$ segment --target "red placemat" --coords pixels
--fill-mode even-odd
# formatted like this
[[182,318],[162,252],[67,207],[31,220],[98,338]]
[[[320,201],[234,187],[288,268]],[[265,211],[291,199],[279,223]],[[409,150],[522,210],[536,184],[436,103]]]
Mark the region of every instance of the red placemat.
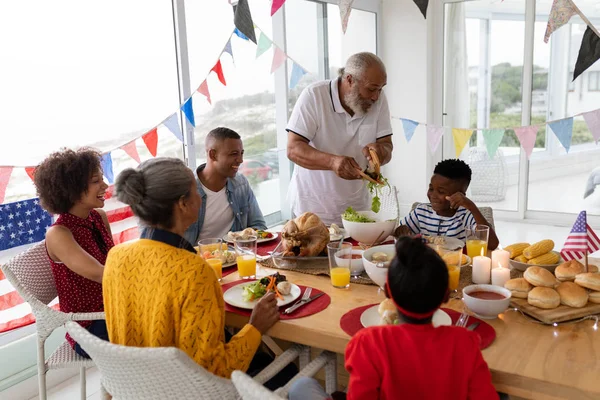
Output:
[[228,267],[222,270],[222,276],[223,278],[233,273],[238,271],[238,269],[237,264],[230,267]]
[[[359,331],[364,328],[360,320],[362,313],[369,308],[377,304],[377,303],[356,308],[344,314],[340,320],[340,327],[350,336],[354,336]],[[496,336],[494,328],[485,322],[475,317],[470,316],[467,325],[470,325],[475,322],[479,322],[480,323],[474,331],[479,334],[481,340],[480,343],[480,349],[484,349],[491,345]],[[459,318],[460,313],[451,309],[442,308],[451,318],[454,325]]]
[[281,240],[281,232],[277,232],[278,236],[276,239],[270,241],[257,244],[257,254],[260,256],[266,256],[275,249],[280,242]]
[[[317,299],[300,308],[289,315],[283,314],[283,310],[295,303],[280,307],[280,319],[284,320],[300,318],[315,314],[323,310],[329,306],[331,299],[328,294],[324,294]],[[225,304],[225,310],[230,312],[249,317],[252,311],[232,306],[226,303]],[[241,283],[248,283],[253,282],[250,280],[239,280],[222,285],[223,294],[228,289]],[[318,289],[314,288],[312,289],[311,298],[318,294],[323,292]],[[303,294],[307,287],[306,286],[298,285],[301,290],[300,298]]]

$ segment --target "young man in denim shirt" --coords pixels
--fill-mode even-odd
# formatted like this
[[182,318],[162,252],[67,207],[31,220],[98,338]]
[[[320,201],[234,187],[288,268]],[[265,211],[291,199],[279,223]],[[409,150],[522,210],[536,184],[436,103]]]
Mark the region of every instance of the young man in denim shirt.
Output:
[[221,238],[230,231],[240,231],[249,227],[266,230],[265,220],[248,181],[242,174],[238,174],[238,169],[243,160],[243,144],[240,135],[229,128],[219,127],[208,133],[205,142],[207,157],[207,163],[199,166],[196,171],[197,179],[197,188],[202,198],[202,202],[197,221],[186,230],[185,237],[190,243],[195,244],[202,238]]

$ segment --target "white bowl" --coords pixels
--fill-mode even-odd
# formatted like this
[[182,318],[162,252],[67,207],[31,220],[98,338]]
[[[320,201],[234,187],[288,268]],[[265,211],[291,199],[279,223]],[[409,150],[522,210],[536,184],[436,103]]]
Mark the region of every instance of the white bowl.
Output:
[[[463,300],[468,309],[469,309],[478,317],[484,319],[494,319],[508,308],[511,298],[511,291],[502,287],[486,284],[478,284],[474,285],[469,285],[463,289]],[[493,300],[481,299],[470,296],[469,294],[478,291],[484,291],[498,293],[505,297],[504,299]]]
[[346,233],[359,242],[370,245],[376,240],[383,230],[383,234],[378,238],[378,243],[385,241],[387,237],[393,233],[396,226],[396,219],[393,213],[381,211],[378,213],[369,210],[367,211],[356,211],[358,213],[376,221],[377,222],[353,222],[342,219],[343,226]]
[[[362,257],[354,259],[351,259],[350,263],[351,275],[354,276],[358,276],[365,270],[362,259],[363,249],[352,249],[351,254],[355,255],[359,255]],[[346,250],[341,250],[336,252],[334,256],[338,265],[347,265],[347,259],[342,259],[341,257],[349,252]]]
[[[389,266],[396,253],[395,245],[391,244],[386,245],[375,246],[368,249],[363,252],[362,259],[364,267],[370,279],[383,289],[387,280]],[[371,260],[373,253],[382,252],[388,254],[389,258],[389,261],[384,263],[385,268],[380,268],[375,265],[378,263]]]

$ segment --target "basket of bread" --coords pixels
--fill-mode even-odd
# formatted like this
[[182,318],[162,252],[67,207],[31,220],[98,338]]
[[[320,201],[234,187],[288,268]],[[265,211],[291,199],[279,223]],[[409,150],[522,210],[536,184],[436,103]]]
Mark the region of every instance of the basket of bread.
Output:
[[509,252],[510,261],[509,262],[512,268],[523,272],[532,266],[537,266],[547,270],[552,271],[562,262],[562,258],[558,252],[554,251],[554,242],[548,238],[532,244],[526,243],[516,243],[503,248]]
[[586,306],[588,302],[600,304],[600,275],[596,266],[588,265],[588,272],[584,272],[584,266],[578,260],[571,260],[557,266],[553,273],[539,266],[529,266],[525,271],[523,278],[512,279],[506,282],[504,287],[511,291],[513,298],[527,299],[528,304],[543,309],[553,309],[563,305],[574,308],[581,308]]

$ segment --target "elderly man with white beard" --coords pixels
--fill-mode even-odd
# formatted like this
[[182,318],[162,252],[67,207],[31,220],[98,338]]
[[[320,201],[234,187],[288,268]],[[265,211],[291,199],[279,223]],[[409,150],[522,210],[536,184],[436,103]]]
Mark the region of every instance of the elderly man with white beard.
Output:
[[369,194],[359,172],[365,169],[370,159],[369,150],[375,151],[382,165],[390,161],[393,148],[390,115],[387,100],[382,91],[388,80],[384,64],[375,54],[364,52],[351,55],[336,79],[314,83],[303,90],[295,106],[287,126],[288,136],[287,154],[289,159],[297,165],[293,173],[287,197],[295,217],[308,211],[318,214],[325,224],[341,223],[341,215],[347,207],[351,206],[357,210],[370,210]]

